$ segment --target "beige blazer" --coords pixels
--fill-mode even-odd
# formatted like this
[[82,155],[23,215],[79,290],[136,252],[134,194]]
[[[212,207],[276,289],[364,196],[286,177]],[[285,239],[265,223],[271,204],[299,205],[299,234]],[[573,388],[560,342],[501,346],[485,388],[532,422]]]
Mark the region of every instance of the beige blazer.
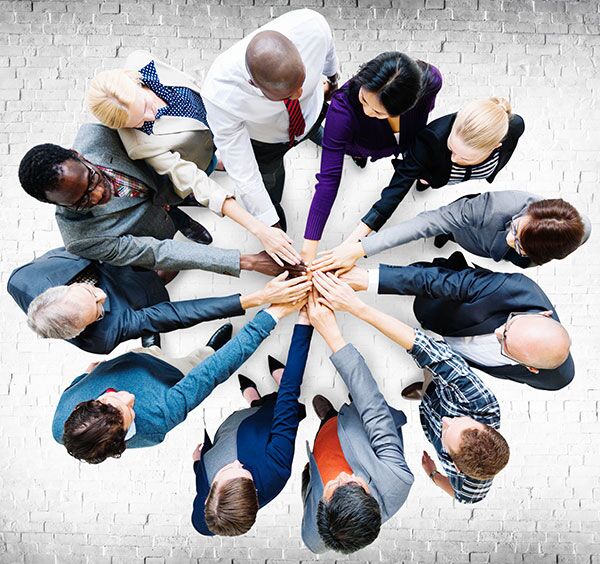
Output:
[[[154,123],[152,135],[133,128],[118,129],[119,135],[130,158],[134,160],[144,159],[159,175],[168,175],[176,192],[182,199],[192,193],[198,202],[220,215],[225,199],[234,196],[208,177],[204,171],[208,166],[214,152],[212,134],[206,125],[193,118],[174,116],[163,116]],[[127,58],[125,68],[132,70],[139,70],[153,60],[160,82],[165,85],[187,87],[200,94],[200,87],[190,76],[156,59],[147,51],[135,51]]]

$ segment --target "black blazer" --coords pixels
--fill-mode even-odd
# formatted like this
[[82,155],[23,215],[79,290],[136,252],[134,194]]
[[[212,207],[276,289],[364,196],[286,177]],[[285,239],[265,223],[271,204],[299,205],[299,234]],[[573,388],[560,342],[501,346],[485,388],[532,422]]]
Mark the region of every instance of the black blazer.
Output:
[[[493,272],[479,267],[458,269],[447,259],[435,259],[434,263],[419,262],[404,267],[381,265],[378,292],[382,294],[416,295],[413,308],[415,315],[422,326],[443,336],[475,336],[493,333],[495,329],[505,323],[509,314],[517,311],[536,312],[551,310],[553,319],[560,321],[553,305],[540,287],[525,275]],[[566,361],[555,370],[540,369],[538,374],[531,373],[524,365],[507,365],[490,367],[467,361],[471,366],[496,377],[527,384],[535,388],[546,390],[558,390],[568,385],[574,377],[574,363],[570,354]]]
[[[403,155],[403,160],[392,159],[395,171],[390,183],[381,193],[379,201],[374,204],[369,212],[362,218],[362,222],[375,231],[379,230],[391,216],[409,191],[415,180],[422,179],[426,180],[433,189],[447,186],[452,168],[451,153],[446,144],[457,114],[453,113],[442,117],[432,122],[424,129],[420,131],[413,144]],[[491,183],[499,172],[509,161],[525,128],[523,119],[519,115],[513,114],[510,119],[508,132],[502,143],[499,152],[499,161],[495,170],[486,180]]]
[[[94,262],[99,280],[98,285],[107,295],[104,307],[104,318],[89,325],[80,335],[68,341],[81,349],[96,354],[108,354],[121,342],[153,333],[165,332],[190,327],[203,321],[245,314],[238,295],[226,297],[170,302],[168,293],[162,281],[154,271],[126,266],[120,267],[101,262]],[[93,262],[69,253],[63,247],[49,251],[37,259],[13,271],[8,282],[8,291],[25,314],[32,300],[50,287],[68,284]]]

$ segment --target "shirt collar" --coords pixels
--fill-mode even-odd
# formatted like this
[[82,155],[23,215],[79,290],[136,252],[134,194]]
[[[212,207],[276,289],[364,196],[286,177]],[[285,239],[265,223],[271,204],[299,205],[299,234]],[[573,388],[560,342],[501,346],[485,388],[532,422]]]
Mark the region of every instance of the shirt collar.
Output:
[[136,429],[135,420],[133,420],[130,426],[127,431],[125,438],[125,442],[131,439],[136,433]]

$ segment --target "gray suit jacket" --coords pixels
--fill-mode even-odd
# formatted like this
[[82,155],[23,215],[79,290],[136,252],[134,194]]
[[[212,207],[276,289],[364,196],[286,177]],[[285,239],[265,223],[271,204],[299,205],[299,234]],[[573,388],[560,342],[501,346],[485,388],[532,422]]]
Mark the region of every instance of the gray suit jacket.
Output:
[[209,247],[192,242],[172,241],[176,228],[164,208],[163,204],[175,204],[181,202],[167,177],[158,175],[144,162],[129,159],[116,131],[97,124],[85,124],[80,129],[74,143],[74,148],[92,163],[118,171],[136,178],[149,187],[152,193],[149,198],[123,198],[113,197],[108,203],[80,212],[61,206],[56,206],[56,217],[67,251],[91,260],[100,260],[116,266],[132,265],[152,269],[176,270],[197,268],[214,272],[239,276],[239,251]]
[[[365,479],[381,510],[382,523],[390,519],[405,502],[413,482],[414,478],[404,459],[401,426],[407,422],[404,413],[388,406],[362,356],[350,343],[330,357],[354,401],[341,407],[338,417],[337,431],[344,456],[355,474]],[[321,553],[328,550],[318,533],[316,518],[319,501],[322,497],[324,487],[315,460],[307,445],[310,479],[304,495],[304,512],[302,524],[302,540],[313,553]]]
[[[463,197],[447,205],[434,210],[420,213],[415,217],[361,240],[366,255],[371,256],[388,249],[419,239],[445,234],[452,235],[455,242],[470,253],[498,261],[509,258],[511,251],[516,254],[505,242],[511,220],[524,214],[530,204],[544,198],[535,194],[517,190],[513,191],[501,191],[485,192],[474,197]],[[585,226],[585,232],[582,244],[588,239],[591,232],[591,223],[588,217],[582,216]],[[529,260],[517,260],[516,264],[523,267],[532,266]]]

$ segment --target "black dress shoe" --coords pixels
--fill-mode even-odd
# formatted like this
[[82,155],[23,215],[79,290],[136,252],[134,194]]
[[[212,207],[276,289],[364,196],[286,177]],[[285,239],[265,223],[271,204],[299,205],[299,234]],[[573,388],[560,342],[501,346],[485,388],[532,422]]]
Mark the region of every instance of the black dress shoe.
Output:
[[154,346],[160,347],[161,343],[160,334],[158,333],[151,334],[145,335],[141,337],[142,347],[148,348]]
[[446,245],[449,241],[454,241],[454,238],[452,234],[443,234],[435,236],[434,241],[434,246],[439,249],[440,249]]
[[207,245],[212,243],[213,239],[207,229],[177,207],[170,207],[169,215],[175,226],[185,237],[197,243]]
[[420,180],[417,180],[416,184],[415,189],[420,192],[427,190],[429,187],[430,189],[430,185],[425,183]]
[[268,355],[268,365],[270,374],[273,375],[274,372],[279,369],[285,369],[285,365],[270,355]]
[[242,394],[243,394],[246,389],[249,388],[253,388],[258,392],[257,386],[256,385],[252,380],[245,376],[241,374],[238,374],[238,378],[240,386],[240,390]]
[[231,323],[226,323],[217,330],[211,337],[205,345],[209,347],[216,351],[226,344],[232,337],[233,327]]
[[421,400],[423,397],[423,393],[422,389],[424,382],[420,381],[411,384],[402,390],[401,394],[404,399],[411,400]]
[[366,167],[367,163],[367,158],[363,157],[351,157],[354,162],[359,168],[363,169]]
[[328,399],[321,395],[315,395],[312,401],[313,408],[321,421],[323,421],[331,411],[335,411],[335,409],[331,403]]

